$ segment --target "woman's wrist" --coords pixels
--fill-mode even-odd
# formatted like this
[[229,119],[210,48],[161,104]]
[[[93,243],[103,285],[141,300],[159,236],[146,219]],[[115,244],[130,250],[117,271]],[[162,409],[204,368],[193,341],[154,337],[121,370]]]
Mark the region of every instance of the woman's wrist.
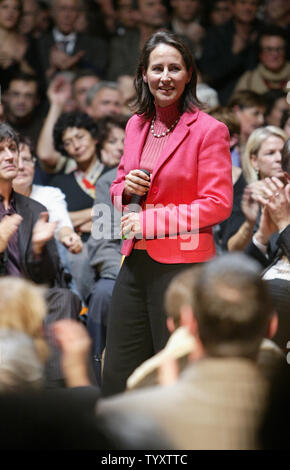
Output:
[[262,231],[258,230],[255,234],[255,238],[257,241],[259,243],[265,246],[267,246],[270,238],[270,236],[263,233]]

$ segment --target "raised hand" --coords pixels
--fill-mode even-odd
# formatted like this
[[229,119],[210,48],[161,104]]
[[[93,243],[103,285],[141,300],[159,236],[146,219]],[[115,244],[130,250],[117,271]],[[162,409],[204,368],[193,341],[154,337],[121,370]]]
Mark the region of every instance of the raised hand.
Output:
[[49,86],[47,91],[47,95],[51,103],[55,103],[64,106],[67,102],[67,101],[71,99],[71,84],[69,80],[64,77],[60,75],[57,75],[51,82]]
[[273,222],[277,227],[280,232],[290,224],[290,183],[284,186],[278,178],[274,177],[271,178],[267,178],[267,184],[269,189],[272,193],[270,197],[265,201],[265,205]]
[[44,246],[49,240],[53,238],[54,234],[57,224],[57,222],[48,222],[48,213],[43,211],[40,215],[38,220],[35,224],[33,228],[32,238],[32,242],[33,252],[37,255],[41,254]]
[[8,216],[9,215],[4,216],[0,222],[0,253],[3,253],[7,247],[10,239],[12,236],[17,230],[19,226],[22,221],[23,220],[21,216],[17,214],[15,214]]
[[242,198],[241,205],[242,210],[248,222],[253,225],[255,224],[258,214],[259,208],[259,204],[252,198],[252,194],[251,187],[247,186],[244,191]]

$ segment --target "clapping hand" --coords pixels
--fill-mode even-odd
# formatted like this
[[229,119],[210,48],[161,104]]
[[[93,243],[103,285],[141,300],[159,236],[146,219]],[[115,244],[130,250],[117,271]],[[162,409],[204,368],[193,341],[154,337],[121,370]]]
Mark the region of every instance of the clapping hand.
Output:
[[3,217],[0,223],[0,253],[3,253],[6,249],[8,245],[9,241],[12,236],[17,230],[19,226],[22,221],[23,220],[21,216],[17,214],[15,214],[8,216],[8,215]]
[[32,239],[32,245],[34,254],[38,255],[42,253],[43,248],[47,241],[53,238],[54,234],[57,224],[57,222],[48,222],[48,213],[43,211],[40,215],[38,220],[35,224],[33,228]]
[[276,176],[271,178],[265,178],[265,184],[267,185],[268,195],[266,198],[261,196],[258,198],[263,207],[259,228],[256,234],[256,238],[264,244],[267,244],[271,235],[277,231],[281,232],[283,230],[290,224],[290,184],[284,185]]

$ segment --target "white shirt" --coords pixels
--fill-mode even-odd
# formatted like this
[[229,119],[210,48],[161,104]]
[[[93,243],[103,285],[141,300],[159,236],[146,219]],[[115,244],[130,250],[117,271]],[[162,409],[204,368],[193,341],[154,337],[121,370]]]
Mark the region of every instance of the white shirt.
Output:
[[64,43],[65,41],[66,45],[64,52],[70,56],[73,52],[75,46],[76,40],[76,36],[77,36],[75,32],[70,33],[69,35],[65,35],[58,30],[59,29],[54,28],[52,32],[53,34],[54,39],[57,44],[61,44],[61,47],[64,48],[64,46],[63,41]]
[[31,193],[30,197],[38,202],[42,204],[47,208],[49,215],[49,221],[52,222],[57,221],[58,225],[56,229],[56,234],[59,230],[59,229],[65,226],[73,229],[73,227],[69,214],[67,210],[67,205],[64,194],[59,188],[47,186],[42,186],[33,184]]

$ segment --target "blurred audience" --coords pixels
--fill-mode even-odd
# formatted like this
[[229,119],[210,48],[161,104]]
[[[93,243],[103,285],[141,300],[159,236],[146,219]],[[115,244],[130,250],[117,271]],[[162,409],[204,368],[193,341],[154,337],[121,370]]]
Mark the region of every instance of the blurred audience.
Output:
[[287,37],[285,32],[281,29],[272,26],[264,29],[261,33],[258,41],[259,55],[259,63],[255,69],[246,71],[240,78],[235,88],[235,91],[242,90],[250,90],[260,94],[265,93],[270,90],[286,90],[288,81],[290,76],[290,63],[287,59],[286,53],[287,51]]
[[28,62],[27,58],[28,46],[28,42],[24,36],[18,32],[18,24],[20,20],[22,12],[22,4],[21,0],[0,0],[0,61],[1,83],[2,92],[6,90],[7,87],[12,75],[20,71],[27,73],[35,73],[32,67]]
[[286,133],[289,138],[290,138],[290,109],[288,109],[283,111],[281,119],[280,126]]
[[283,112],[289,110],[289,103],[287,103],[287,94],[281,90],[271,90],[263,95],[265,99],[266,106],[265,115],[265,122],[267,125],[271,125],[279,127],[280,125]]
[[80,0],[52,0],[52,11],[54,26],[51,32],[47,32],[38,39],[38,59],[41,65],[42,72],[49,80],[57,71],[70,70],[77,68],[90,68],[98,75],[102,76],[105,72],[107,57],[107,42],[101,38],[77,32],[75,26],[80,10]]
[[83,112],[87,111],[86,110],[86,96],[89,89],[90,89],[100,81],[100,78],[93,72],[89,70],[82,70],[77,72],[73,80],[72,85],[72,94],[75,101],[77,109]]
[[36,144],[41,127],[43,118],[43,110],[40,106],[39,83],[37,79],[34,75],[29,75],[24,73],[20,73],[13,76],[9,82],[7,91],[4,96],[5,115],[7,120],[19,134],[22,134],[30,138],[34,144]]
[[262,340],[275,326],[276,318],[273,314],[270,296],[265,282],[260,279],[260,266],[244,255],[236,254],[229,254],[217,258],[203,265],[196,281],[194,304],[192,308],[191,320],[192,330],[201,359],[189,366],[173,385],[171,375],[168,387],[160,386],[131,392],[99,401],[97,405],[97,413],[106,416],[106,412],[116,410],[132,415],[139,410],[156,419],[177,449],[256,449],[260,447],[258,432],[265,407],[268,387],[255,362]]
[[[47,312],[47,308],[44,296],[45,292],[44,288],[35,285],[31,281],[10,276],[0,278],[0,333],[1,337],[0,386],[1,391],[8,388],[15,389],[22,385],[34,385],[39,386],[44,383],[44,364],[48,356],[49,350],[46,342],[44,338],[43,323]],[[23,348],[22,352],[20,344]]]
[[203,47],[203,54],[200,63],[201,71],[209,85],[213,86],[218,91],[220,104],[225,105],[229,99],[240,76],[247,70],[255,67],[257,63],[256,50],[256,43],[261,24],[257,18],[258,4],[258,0],[230,0],[230,8],[232,13],[232,17],[227,23],[208,30],[205,39]]
[[[204,3],[199,0],[0,0],[0,82],[2,97],[0,108],[0,372],[1,441],[4,448],[42,449],[242,449],[275,448],[286,443],[273,430],[284,424],[276,390],[272,390],[261,433],[257,434],[264,408],[268,384],[276,380],[275,372],[285,360],[290,334],[289,310],[290,288],[290,185],[289,49],[290,9],[287,0],[208,0]],[[138,368],[128,380],[128,389],[147,387],[115,398],[101,401],[97,417],[94,411],[102,379],[102,363],[113,288],[121,265],[119,225],[121,220],[112,206],[109,191],[123,152],[125,128],[135,94],[133,78],[141,47],[152,33],[166,28],[174,31],[186,41],[195,56],[200,72],[197,94],[206,111],[228,127],[233,166],[234,203],[231,217],[214,230],[218,258],[183,274],[172,282],[165,299],[171,337],[165,349]],[[222,255],[227,250],[245,251],[251,258],[236,254]],[[38,288],[32,283],[48,285],[47,289]],[[279,386],[288,382],[278,375]],[[284,405],[287,391],[281,390]],[[83,325],[70,319],[82,319]]]
[[264,18],[265,22],[284,28],[286,31],[287,27],[289,32],[290,17],[290,13],[289,4],[287,0],[265,0],[264,5]]
[[[282,169],[281,160],[281,153],[284,145],[287,139],[287,135],[279,128],[272,126],[256,129],[249,137],[245,150],[243,161],[243,175],[246,181],[243,190],[236,195],[237,199],[234,204],[237,208],[226,222],[227,227],[224,234],[224,242],[230,251],[243,250],[251,240],[256,229],[259,213],[259,205],[256,198],[260,195],[268,192],[265,186],[265,182],[267,178],[275,177],[278,178],[283,177],[284,173]],[[259,246],[258,238],[256,242]]]
[[123,35],[113,38],[110,45],[110,55],[108,71],[108,79],[114,80],[123,75],[129,75],[134,76],[139,56],[140,51],[145,43],[153,33],[168,26],[168,17],[166,7],[162,0],[131,0],[134,13],[134,18],[136,29],[126,29]]
[[232,13],[230,7],[230,0],[213,0],[208,3],[206,10],[204,8],[202,23],[205,27],[207,29],[211,27],[223,25],[231,19]]
[[200,58],[202,51],[202,41],[205,34],[205,30],[200,24],[202,13],[203,4],[202,4],[201,0],[171,0],[170,3],[172,9],[170,25],[171,29],[174,33],[186,36],[193,44],[195,58]]
[[254,92],[246,90],[241,90],[233,95],[228,104],[229,108],[233,110],[237,117],[240,123],[240,137],[238,146],[235,150],[234,155],[232,152],[233,164],[240,167],[242,166],[243,156],[244,149],[250,135],[253,131],[264,124],[264,116],[266,104],[264,98],[260,95]]
[[57,222],[55,236],[57,240],[73,253],[79,253],[82,249],[82,243],[79,235],[75,233],[67,210],[67,206],[65,196],[59,188],[37,185],[33,184],[36,159],[32,145],[28,138],[20,137],[19,150],[19,165],[17,177],[13,181],[13,188],[17,192],[33,199],[46,206],[49,216],[50,222]]
[[116,115],[121,113],[122,99],[121,93],[117,84],[118,83],[107,81],[101,81],[88,90],[86,100],[87,101],[86,112],[96,121],[101,118],[105,116],[111,116]]

